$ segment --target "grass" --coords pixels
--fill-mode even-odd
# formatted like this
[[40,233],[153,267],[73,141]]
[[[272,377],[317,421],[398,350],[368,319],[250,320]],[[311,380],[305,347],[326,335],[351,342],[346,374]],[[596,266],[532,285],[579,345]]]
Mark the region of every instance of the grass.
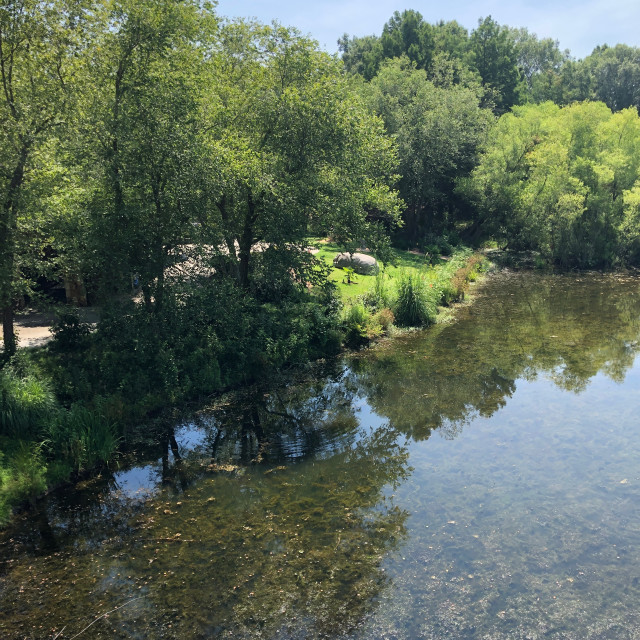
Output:
[[[451,256],[438,258],[436,264],[431,264],[427,255],[393,249],[395,265],[386,265],[383,273],[385,282],[393,297],[396,293],[401,281],[410,277],[420,277],[427,288],[435,289],[436,299],[440,305],[447,305],[462,298],[469,282],[475,280],[478,271],[482,269],[483,259],[466,248],[458,248]],[[344,269],[334,267],[329,279],[336,284],[339,295],[344,304],[349,304],[361,300],[376,288],[376,275],[357,275],[355,283],[347,284]],[[311,238],[309,244],[319,249],[316,256],[333,268],[333,258],[342,251],[337,244],[322,239]]]

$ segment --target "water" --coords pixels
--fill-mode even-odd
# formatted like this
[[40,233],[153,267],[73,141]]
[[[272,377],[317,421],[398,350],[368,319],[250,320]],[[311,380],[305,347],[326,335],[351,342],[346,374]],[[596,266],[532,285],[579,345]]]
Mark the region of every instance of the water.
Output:
[[117,471],[51,498],[0,535],[0,638],[130,638],[485,638],[640,639],[640,508],[640,407],[638,353],[640,337],[640,280],[629,276],[502,274],[488,279],[469,306],[459,309],[454,323],[394,339],[348,359],[203,408],[188,422],[170,428]]

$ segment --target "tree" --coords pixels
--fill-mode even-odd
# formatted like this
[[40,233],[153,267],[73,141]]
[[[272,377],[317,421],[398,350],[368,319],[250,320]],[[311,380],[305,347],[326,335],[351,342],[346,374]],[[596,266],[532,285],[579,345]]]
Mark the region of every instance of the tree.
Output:
[[559,75],[563,67],[570,59],[570,54],[568,50],[560,51],[558,41],[550,38],[539,39],[535,34],[531,33],[525,28],[510,28],[509,34],[514,43],[518,66],[524,79],[528,96],[535,102],[541,102],[553,98],[549,93],[548,88]]
[[41,2],[37,0],[21,0],[0,6],[0,115],[2,143],[0,153],[0,305],[3,317],[4,352],[7,357],[15,352],[16,344],[13,319],[15,305],[25,286],[21,264],[23,229],[19,223],[21,216],[30,215],[25,210],[24,187],[36,152],[64,124],[71,97],[73,80],[74,54],[80,49],[81,36],[86,18],[82,3],[71,0],[55,0],[51,2]]
[[426,72],[416,68],[408,59],[389,60],[369,85],[362,88],[368,103],[375,113],[383,119],[387,132],[397,139],[400,164],[399,191],[407,206],[404,216],[406,225],[405,232],[409,240],[414,243],[423,241],[426,234],[441,232],[461,214],[458,208],[460,203],[455,193],[455,178],[470,173],[475,164],[478,146],[482,141],[493,118],[490,113],[480,107],[481,90],[477,84],[469,87],[454,84],[439,86],[428,80]]
[[132,277],[138,276],[148,310],[160,310],[163,301],[166,269],[178,259],[180,245],[192,239],[196,229],[191,223],[197,220],[202,206],[198,165],[201,157],[200,83],[210,42],[216,31],[216,21],[209,9],[196,2],[118,0],[109,6],[85,60],[85,90],[82,113],[86,116],[78,122],[80,147],[75,151],[84,166],[85,179],[93,184],[85,206],[92,213],[88,241],[92,258],[91,270],[102,285],[103,294],[130,290]]
[[634,108],[613,114],[604,103],[579,103],[562,109],[551,103],[513,108],[513,113],[503,115],[492,132],[479,164],[466,187],[475,195],[485,228],[514,248],[538,250],[550,260],[563,266],[598,267],[615,265],[635,254],[640,232],[634,210],[640,166],[638,147],[640,143],[640,120]]
[[346,69],[352,73],[356,73],[364,77],[367,81],[372,79],[377,73],[383,57],[382,45],[379,37],[374,35],[362,37],[350,37],[345,33],[338,41],[339,50],[342,52],[342,59]]
[[469,64],[479,72],[484,87],[493,93],[494,110],[497,115],[504,113],[512,106],[518,103],[520,99],[521,80],[515,46],[509,35],[508,28],[501,26],[489,16],[479,20],[478,26],[472,33],[470,37],[470,51]]
[[[400,56],[407,56],[419,69],[429,69],[435,52],[434,27],[427,22],[419,12],[412,10],[406,10],[401,13],[396,11],[383,27],[381,36],[351,37],[346,34],[338,40],[339,47],[343,54],[342,58],[347,70],[361,75],[367,80],[371,80],[377,73],[383,61]],[[452,41],[460,35],[455,28],[451,28],[447,38]]]
[[[294,31],[277,26],[267,27],[239,22],[229,25],[221,35],[224,43],[218,78],[211,86],[210,102],[223,108],[212,108],[208,143],[210,156],[220,158],[219,177],[211,180],[212,188],[217,184],[217,207],[220,217],[213,223],[223,230],[225,244],[233,265],[237,265],[236,277],[241,286],[249,292],[259,273],[275,269],[270,278],[291,280],[291,268],[302,282],[313,278],[314,262],[305,250],[305,239],[310,230],[338,235],[345,240],[365,240],[374,229],[368,215],[374,210],[395,224],[398,207],[397,197],[387,186],[393,179],[395,160],[391,141],[384,137],[381,123],[370,116],[354,96],[338,61],[317,50],[317,46]],[[264,251],[251,251],[256,244]]]

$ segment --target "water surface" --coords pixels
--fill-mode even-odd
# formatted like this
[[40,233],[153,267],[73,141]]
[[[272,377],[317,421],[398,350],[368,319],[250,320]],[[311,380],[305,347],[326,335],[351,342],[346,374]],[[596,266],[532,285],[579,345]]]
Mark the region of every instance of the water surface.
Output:
[[639,368],[636,363],[640,333],[640,279],[621,275],[543,276],[529,273],[492,275],[452,323],[390,340],[357,355],[203,408],[189,421],[163,429],[162,435],[115,472],[44,501],[37,513],[23,514],[0,538],[0,638],[170,638],[547,638],[562,639],[640,638],[640,489]]

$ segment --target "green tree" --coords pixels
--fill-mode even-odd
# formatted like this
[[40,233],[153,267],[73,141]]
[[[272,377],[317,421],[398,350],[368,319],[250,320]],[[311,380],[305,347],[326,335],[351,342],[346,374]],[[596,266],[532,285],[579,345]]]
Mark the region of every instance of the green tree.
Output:
[[634,108],[613,114],[604,103],[579,103],[562,109],[551,103],[513,108],[513,113],[503,115],[492,132],[480,162],[468,183],[462,182],[462,188],[470,188],[478,203],[482,223],[487,231],[509,243],[513,248],[538,250],[550,260],[564,266],[595,267],[616,265],[634,255],[639,229],[636,223],[634,204],[640,165],[638,146],[640,139],[640,120]]
[[25,235],[30,225],[30,212],[26,210],[25,186],[37,151],[63,126],[72,95],[74,56],[81,48],[81,35],[85,21],[83,3],[63,0],[44,2],[33,0],[21,0],[4,4],[0,9],[0,130],[1,139],[0,150],[0,307],[3,311],[4,355],[11,355],[16,349],[14,326],[14,310],[17,298],[23,293],[26,285],[22,257],[28,252],[24,249],[30,240]]
[[[305,239],[312,227],[316,232],[331,233],[345,241],[364,240],[377,229],[370,215],[373,211],[395,224],[399,202],[388,186],[394,180],[395,160],[392,142],[384,136],[381,122],[369,115],[354,95],[338,61],[318,51],[315,43],[288,29],[240,23],[228,25],[222,34],[224,45],[218,81],[212,84],[209,101],[225,108],[212,108],[209,135],[210,154],[221,158],[217,198],[219,217],[216,223],[223,230],[225,243],[240,285],[247,290],[251,288],[253,275],[264,269],[276,269],[271,278],[291,278],[289,271],[293,268],[303,285],[305,279],[313,279],[314,262],[305,250]],[[251,251],[256,246],[264,251]]]
[[550,89],[556,82],[563,67],[570,59],[570,52],[566,50],[560,50],[558,41],[550,38],[539,39],[535,34],[531,33],[525,28],[510,28],[509,34],[514,43],[518,66],[526,84],[527,95],[533,102],[542,102],[554,97],[550,93]]
[[515,45],[509,34],[508,28],[500,25],[489,16],[479,20],[478,26],[472,33],[470,37],[469,64],[479,72],[483,87],[487,88],[487,96],[493,101],[494,111],[498,114],[504,113],[512,106],[519,103],[522,79],[518,67],[518,60]]
[[106,292],[129,291],[133,275],[138,275],[148,309],[160,308],[163,302],[166,269],[178,258],[180,244],[192,239],[199,210],[203,205],[199,188],[200,128],[200,88],[208,45],[216,31],[216,21],[210,9],[193,2],[119,0],[108,6],[101,26],[85,59],[83,116],[78,123],[80,147],[75,151],[84,166],[84,179],[94,184],[85,204],[91,213],[88,242],[92,258],[91,270]]
[[460,202],[455,193],[455,177],[468,174],[475,165],[478,149],[493,119],[490,112],[480,108],[481,91],[478,85],[467,87],[459,85],[439,86],[428,80],[426,72],[417,68],[408,60],[404,58],[388,61],[377,76],[363,90],[372,109],[383,119],[387,132],[397,139],[401,176],[398,186],[407,208],[404,214],[406,235],[412,243],[422,241],[427,233],[443,231],[461,215]]

